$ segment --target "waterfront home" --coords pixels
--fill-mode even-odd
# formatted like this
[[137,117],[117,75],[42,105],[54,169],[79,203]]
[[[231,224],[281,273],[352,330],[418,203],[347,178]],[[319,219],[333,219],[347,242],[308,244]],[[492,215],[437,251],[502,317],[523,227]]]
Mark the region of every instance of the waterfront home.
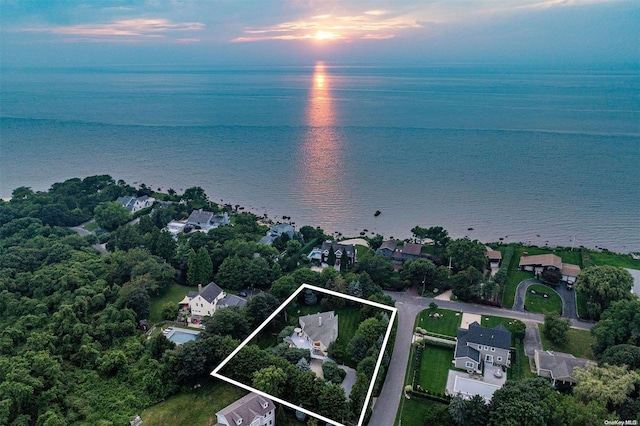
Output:
[[547,254],[527,256],[524,252],[520,259],[519,266],[520,270],[532,272],[539,278],[543,272],[550,269],[560,271],[562,275],[562,281],[564,281],[568,284],[574,284],[581,270],[578,265],[563,263],[561,258],[554,254]]
[[221,215],[217,215],[211,212],[200,209],[192,211],[186,222],[186,226],[190,226],[198,230],[205,232],[207,232],[212,229],[229,224],[229,217],[226,212]]
[[154,198],[144,195],[146,196],[136,197],[130,196],[122,197],[118,197],[116,201],[126,207],[130,212],[134,213],[145,208],[152,206],[156,200]]
[[288,239],[293,239],[295,232],[295,228],[291,225],[282,223],[284,224],[280,224],[272,225],[267,233],[259,242],[259,244],[272,245],[273,241],[277,238],[284,234],[285,234],[290,238]]

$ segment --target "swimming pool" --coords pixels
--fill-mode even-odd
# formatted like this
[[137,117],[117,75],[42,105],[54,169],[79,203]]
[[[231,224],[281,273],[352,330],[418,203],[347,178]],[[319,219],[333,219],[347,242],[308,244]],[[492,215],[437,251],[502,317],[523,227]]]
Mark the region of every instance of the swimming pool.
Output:
[[187,342],[193,340],[195,340],[200,331],[195,331],[183,329],[181,330],[170,328],[165,331],[165,336],[171,341],[179,345]]

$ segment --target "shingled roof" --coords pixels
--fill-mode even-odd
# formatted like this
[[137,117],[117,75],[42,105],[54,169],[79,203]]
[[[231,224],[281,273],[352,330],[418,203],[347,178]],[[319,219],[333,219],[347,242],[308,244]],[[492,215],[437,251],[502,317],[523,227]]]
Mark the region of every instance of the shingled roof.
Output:
[[223,290],[213,282],[211,282],[206,286],[205,286],[199,294],[202,298],[204,298],[207,302],[212,303],[218,296]]
[[226,407],[216,413],[217,417],[224,417],[229,422],[233,422],[232,424],[237,424],[240,419],[243,426],[248,426],[258,417],[264,417],[270,411],[275,409],[274,403],[269,399],[255,393],[250,393]]
[[338,320],[338,316],[334,315],[334,311],[330,311],[303,316],[299,318],[300,325],[305,334],[314,342],[321,342],[326,347],[328,347],[336,336],[334,336],[334,331]]
[[466,342],[499,348],[509,350],[511,346],[511,334],[501,323],[492,328],[482,326],[476,322],[472,322],[469,326],[468,330],[461,328],[458,331],[458,342],[462,338]]
[[541,370],[548,371],[552,379],[568,382],[576,382],[573,378],[573,372],[575,368],[584,368],[589,361],[588,359],[577,358],[572,355],[558,352],[544,351],[535,350],[535,361],[539,376]]

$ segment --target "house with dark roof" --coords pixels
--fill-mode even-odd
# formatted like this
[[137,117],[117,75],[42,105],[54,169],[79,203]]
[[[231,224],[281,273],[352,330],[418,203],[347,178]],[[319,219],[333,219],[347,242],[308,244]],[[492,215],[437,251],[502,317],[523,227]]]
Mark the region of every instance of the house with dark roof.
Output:
[[271,400],[255,393],[250,393],[229,405],[216,413],[217,423],[215,426],[274,426],[276,421],[275,414],[275,405]]
[[470,372],[482,373],[484,364],[497,365],[510,367],[510,363],[511,333],[501,324],[491,328],[484,327],[476,322],[470,324],[468,329],[459,328],[458,331],[454,359],[454,365],[458,368],[465,369]]
[[[201,284],[198,285],[198,293],[189,300],[189,306],[192,315],[207,316],[213,315],[218,306],[219,301],[225,297],[226,295],[222,289],[213,282],[211,282],[203,288]],[[190,292],[190,294],[194,294]]]
[[203,232],[207,232],[212,229],[229,224],[229,217],[226,212],[221,215],[217,215],[212,212],[202,210],[202,209],[192,211],[186,222],[186,226],[194,227],[194,228]]
[[[316,355],[322,357],[326,357],[328,346],[338,338],[338,315],[334,315],[334,311],[329,311],[303,316],[299,318],[300,328],[298,332],[299,336],[303,338],[311,347],[311,351],[312,355]],[[304,346],[305,349],[309,347]]]
[[563,263],[561,258],[554,254],[547,254],[527,256],[524,252],[519,261],[519,269],[525,271],[533,272],[538,277],[545,271],[551,269],[560,271],[562,275],[562,280],[569,284],[574,284],[581,270],[578,265]]
[[[346,265],[353,265],[356,261],[356,250],[355,246],[351,244],[347,245],[329,241],[323,243],[321,250],[321,262],[330,266],[333,266],[337,269],[340,269],[341,265],[346,261]],[[332,250],[335,258],[335,263],[331,265],[330,259]]]
[[380,247],[376,250],[376,254],[391,258],[394,263],[394,268],[399,269],[404,262],[408,260],[415,260],[426,256],[422,254],[423,245],[419,244],[404,242],[403,244],[399,241],[391,239],[383,242]]
[[116,201],[120,203],[130,211],[134,213],[142,209],[152,206],[156,200],[153,198],[145,195],[140,197],[127,196],[123,197],[118,197]]
[[581,358],[577,358],[570,354],[548,351],[535,350],[534,357],[537,375],[543,377],[551,378],[554,385],[558,382],[574,384],[577,383],[573,377],[574,368],[585,368],[589,360]]

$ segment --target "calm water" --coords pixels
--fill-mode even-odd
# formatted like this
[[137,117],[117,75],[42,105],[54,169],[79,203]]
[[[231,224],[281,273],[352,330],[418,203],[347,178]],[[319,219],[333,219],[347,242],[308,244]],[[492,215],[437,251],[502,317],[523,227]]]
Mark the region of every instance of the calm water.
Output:
[[[466,235],[485,241],[498,240],[571,245],[597,246],[625,252],[640,249],[640,82],[636,71],[561,71],[452,67],[401,68],[333,67],[319,64],[311,67],[238,70],[129,68],[53,70],[2,70],[1,96],[0,196],[7,197],[15,187],[25,185],[42,191],[57,180],[101,173],[167,190],[203,186],[212,200],[242,204],[252,211],[274,217],[290,214],[297,225],[316,224],[331,232],[356,235],[365,228],[387,236],[406,237],[414,225],[443,225],[454,237]],[[383,213],[374,219],[376,209]]]

